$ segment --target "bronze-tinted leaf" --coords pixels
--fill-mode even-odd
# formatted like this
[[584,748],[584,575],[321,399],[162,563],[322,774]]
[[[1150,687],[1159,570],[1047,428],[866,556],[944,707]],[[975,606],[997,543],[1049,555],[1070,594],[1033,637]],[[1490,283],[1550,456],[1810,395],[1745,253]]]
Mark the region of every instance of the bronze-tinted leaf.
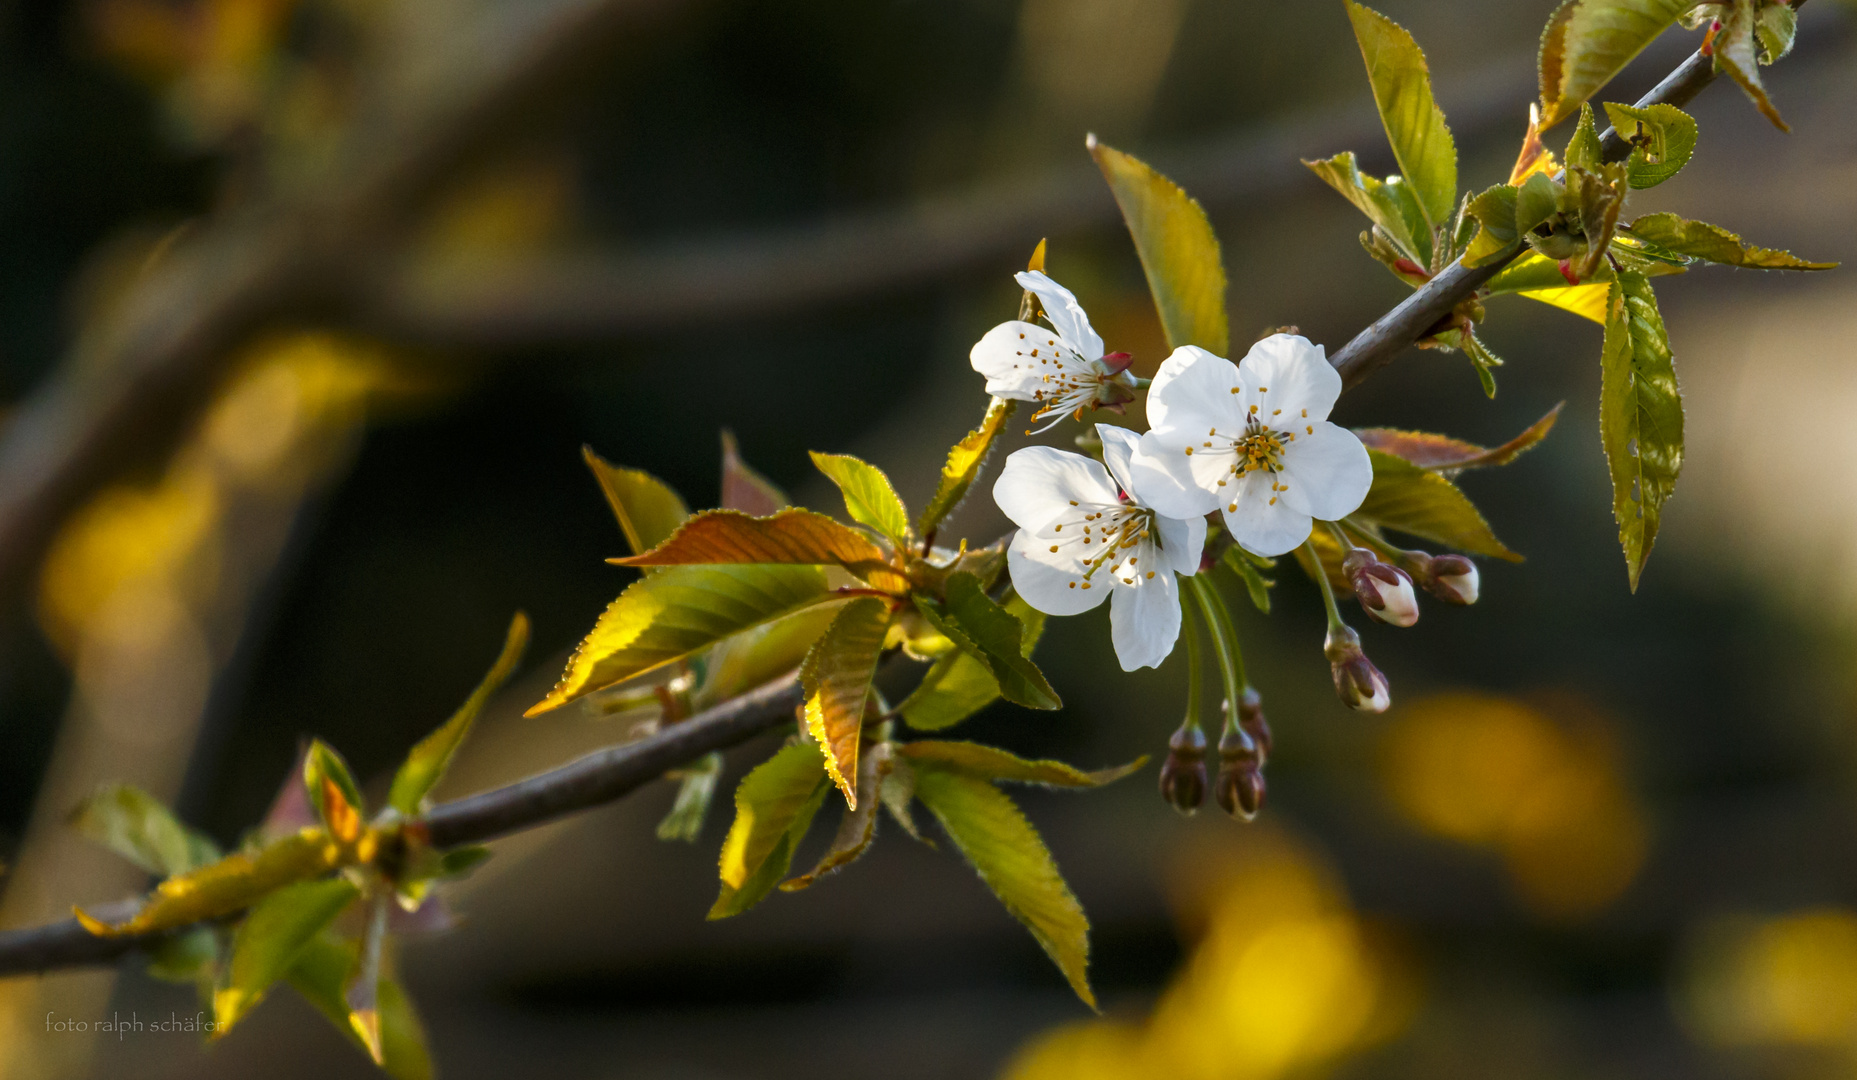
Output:
[[874,838],[882,788],[893,768],[893,744],[880,742],[868,747],[859,759],[856,808],[846,810],[828,849],[811,871],[780,884],[781,891],[792,892],[806,888],[822,876],[844,867],[862,855]]
[[721,493],[721,507],[760,517],[770,516],[791,505],[791,499],[774,484],[742,459],[735,436],[725,428],[721,434],[723,454]]
[[849,808],[857,808],[858,794],[855,784],[863,725],[873,679],[893,613],[885,601],[872,597],[861,597],[848,602],[809,653],[800,671],[805,695],[804,713],[808,730],[823,752],[827,771],[845,795]]
[[1514,438],[1496,448],[1488,448],[1443,435],[1386,428],[1357,429],[1355,433],[1368,448],[1397,456],[1417,465],[1449,474],[1463,469],[1506,465],[1544,439],[1556,422],[1565,403],[1562,402]]
[[762,519],[734,511],[718,510],[696,514],[659,546],[638,556],[607,560],[621,566],[661,566],[715,564],[758,564],[839,565],[870,580],[876,588],[889,588],[900,583],[906,589],[906,582],[888,567],[885,552],[862,533],[821,514],[803,509],[790,509]]

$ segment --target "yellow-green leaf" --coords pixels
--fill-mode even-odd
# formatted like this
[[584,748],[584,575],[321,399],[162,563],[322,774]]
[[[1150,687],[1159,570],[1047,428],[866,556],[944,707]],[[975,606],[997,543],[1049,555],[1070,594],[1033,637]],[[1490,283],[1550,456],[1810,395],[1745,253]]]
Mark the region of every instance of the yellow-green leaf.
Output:
[[1442,475],[1388,453],[1370,450],[1375,480],[1366,499],[1353,516],[1358,519],[1467,552],[1520,561],[1522,557],[1505,546],[1494,535],[1484,518],[1462,491]]
[[923,740],[900,744],[897,751],[918,768],[934,767],[951,770],[984,780],[1017,782],[1063,788],[1093,788],[1116,781],[1140,769],[1147,761],[1146,756],[1124,766],[1094,771],[1084,771],[1059,761],[1023,759],[1002,749],[972,742]]
[[214,994],[215,1037],[221,1036],[257,1004],[273,984],[289,972],[305,948],[360,894],[356,886],[341,876],[330,879],[297,883],[277,889],[255,905],[235,931],[226,981]]
[[[342,941],[325,932],[305,946],[287,976],[292,987],[321,1013],[357,1048],[367,1051],[350,1022],[344,988],[356,964],[356,943]],[[395,1080],[431,1080],[434,1071],[424,1029],[408,995],[392,974],[382,973],[378,986],[378,1013],[382,1071]]]
[[1764,49],[1756,34],[1759,21],[1758,8],[1762,6],[1757,0],[1735,0],[1734,9],[1714,38],[1715,70],[1725,72],[1736,82],[1764,116],[1781,131],[1791,131],[1766,91],[1759,72],[1760,58]]
[[666,778],[679,780],[679,789],[671,809],[657,826],[656,833],[659,840],[693,842],[699,838],[720,776],[723,760],[719,752],[711,752],[692,765],[680,769],[674,774],[666,774]]
[[808,730],[821,749],[827,771],[845,795],[849,808],[857,808],[858,796],[855,784],[863,724],[873,679],[893,613],[885,601],[872,597],[860,597],[845,604],[823,637],[813,645],[800,671],[805,695],[804,713]]
[[925,537],[934,532],[944,518],[958,506],[979,474],[998,436],[1015,410],[1016,402],[998,397],[991,399],[981,424],[950,449],[942,470],[936,491],[924,509],[917,524],[917,531]]
[[739,914],[764,899],[789,870],[793,854],[832,786],[817,747],[796,741],[785,746],[742,778],[734,797],[736,815],[721,850],[719,865],[721,890],[707,917],[713,920]]
[[1710,262],[1747,268],[1812,271],[1828,270],[1839,266],[1834,262],[1810,262],[1781,250],[1769,249],[1746,243],[1738,236],[1722,228],[1702,222],[1686,220],[1666,211],[1634,220],[1625,231],[1631,236],[1684,256]]
[[1567,27],[1574,10],[1581,0],[1562,0],[1544,28],[1540,41],[1538,55],[1538,71],[1541,106],[1545,109],[1558,98],[1565,73],[1564,69]]
[[[1562,43],[1558,59],[1553,65],[1561,74],[1552,94],[1544,93],[1542,129],[1549,128],[1572,115],[1693,4],[1696,0],[1582,0],[1565,17],[1565,25],[1557,30],[1551,21],[1548,35]],[[1544,50],[1543,76],[1551,69]]]
[[335,750],[319,739],[312,741],[304,760],[304,785],[311,804],[329,835],[342,844],[353,844],[360,836],[365,822],[365,806],[357,784],[346,762]]
[[1616,131],[1633,144],[1634,148],[1627,162],[1627,175],[1630,186],[1635,189],[1646,189],[1662,183],[1681,171],[1693,156],[1698,137],[1697,123],[1677,106],[1662,103],[1643,108],[1615,103],[1606,103],[1604,107]]
[[1017,618],[986,595],[975,575],[958,572],[947,579],[945,603],[919,594],[915,599],[917,610],[940,632],[964,651],[987,664],[1003,698],[1025,707],[1043,710],[1061,709],[1062,701],[1037,667],[1027,656],[1023,641],[1023,628]]
[[[1252,556],[1236,544],[1227,549],[1222,558],[1223,563],[1241,579],[1254,606],[1262,614],[1269,614],[1271,609],[1270,590],[1276,582],[1262,576],[1262,569],[1255,560],[1263,557]],[[1268,562],[1274,566],[1274,559]]]
[[811,871],[780,884],[781,891],[794,892],[808,887],[821,877],[853,862],[865,852],[874,838],[882,788],[893,768],[893,749],[891,743],[879,742],[868,748],[859,760],[857,788],[858,797],[855,809],[847,809],[828,849]]
[[426,797],[443,776],[452,758],[469,733],[477,715],[519,664],[529,639],[529,621],[520,611],[512,619],[502,651],[488,673],[466,701],[446,722],[415,746],[393,778],[388,804],[404,816],[411,817],[423,811]]
[[1433,251],[1432,237],[1425,224],[1424,213],[1410,185],[1397,175],[1383,181],[1362,173],[1353,152],[1344,152],[1331,158],[1317,161],[1304,160],[1303,164],[1365,214],[1420,272],[1429,272]]
[[[999,684],[989,663],[967,650],[957,648],[935,661],[919,684],[897,709],[904,721],[917,730],[938,730],[950,727],[976,713],[1000,697]],[[1013,593],[1007,597],[1003,608],[1022,625],[1020,654],[1029,659],[1044,629],[1046,617]]]
[[368,919],[359,945],[357,962],[343,998],[348,1007],[348,1023],[366,1052],[376,1065],[384,1065],[380,1009],[381,967],[390,904],[394,902],[390,895],[382,892],[372,898]]
[[583,447],[583,456],[600,485],[634,554],[643,553],[663,542],[690,514],[677,493],[662,481],[643,471],[618,467],[604,460],[589,447]]
[[1516,437],[1496,448],[1488,448],[1447,436],[1388,428],[1357,429],[1354,434],[1371,450],[1391,454],[1421,467],[1450,474],[1465,469],[1506,465],[1544,439],[1554,426],[1565,403],[1563,401]]
[[1767,4],[1759,10],[1756,32],[1760,45],[1759,62],[1764,65],[1771,65],[1789,54],[1794,46],[1797,30],[1797,14],[1792,2]]
[[1367,69],[1378,109],[1402,175],[1415,191],[1429,231],[1448,223],[1457,201],[1457,156],[1454,141],[1432,91],[1426,59],[1409,33],[1393,21],[1353,0],[1347,0],[1348,11]]
[[1674,490],[1684,454],[1684,416],[1667,335],[1650,283],[1640,274],[1624,273],[1611,287],[1602,367],[1601,434],[1611,473],[1614,511],[1634,593],[1658,531],[1662,507]]
[[1230,345],[1225,296],[1228,285],[1219,243],[1202,207],[1173,182],[1138,159],[1088,137],[1088,147],[1108,183],[1133,237],[1170,349],[1193,344],[1223,357]]
[[744,461],[733,433],[726,429],[721,432],[723,459],[720,504],[722,508],[744,512],[754,516],[770,516],[791,505],[791,499],[778,487]]
[[823,571],[814,566],[786,565],[677,566],[637,580],[608,607],[570,659],[563,676],[547,697],[526,713],[536,716],[577,698],[685,658],[724,639],[832,598]]
[[704,709],[763,685],[794,670],[837,614],[835,604],[821,604],[806,608],[721,641],[701,656],[701,679],[691,695],[693,707]]
[[1088,922],[1039,835],[1014,804],[988,781],[957,770],[915,766],[915,795],[929,808],[952,841],[1013,916],[1024,924],[1062,972],[1079,998],[1095,1009],[1095,1000],[1087,980]]
[[875,530],[900,548],[908,543],[909,527],[907,510],[887,476],[879,468],[850,455],[838,455],[813,452],[811,457],[816,467],[840,488],[849,515],[855,520]]
[[1604,152],[1597,130],[1595,115],[1589,103],[1581,103],[1579,121],[1564,153],[1564,163],[1568,166],[1576,166],[1589,170],[1597,169],[1605,163]]
[[1462,257],[1463,264],[1468,267],[1477,267],[1496,261],[1512,252],[1521,239],[1516,227],[1518,188],[1505,184],[1491,187],[1473,198],[1468,205],[1468,211],[1479,224],[1479,230]]
[[217,861],[221,857],[217,845],[208,837],[182,824],[156,798],[133,786],[119,784],[103,787],[75,809],[69,822],[81,834],[149,872],[165,876],[188,873]]
[[165,879],[132,918],[114,925],[101,922],[80,909],[74,909],[75,916],[88,932],[101,937],[129,936],[171,929],[235,913],[282,886],[319,877],[341,863],[342,851],[321,828],[306,828],[271,842],[255,852],[237,852],[199,870]]

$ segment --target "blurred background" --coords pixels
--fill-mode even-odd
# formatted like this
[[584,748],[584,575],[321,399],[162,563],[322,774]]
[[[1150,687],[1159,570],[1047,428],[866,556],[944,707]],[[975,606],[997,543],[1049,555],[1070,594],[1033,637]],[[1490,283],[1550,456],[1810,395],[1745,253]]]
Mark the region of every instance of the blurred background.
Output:
[[[1205,202],[1224,244],[1235,344],[1287,323],[1334,349],[1406,292],[1358,249],[1361,218],[1296,162],[1353,148],[1376,173],[1392,169],[1342,5],[1241,0],[453,0],[18,0],[0,7],[0,880],[0,925],[23,926],[147,886],[139,871],[69,835],[64,815],[100,782],[138,783],[228,844],[257,821],[311,733],[377,778],[469,692],[517,608],[535,620],[530,663],[487,718],[441,795],[499,784],[624,736],[621,724],[574,710],[520,719],[630,573],[603,563],[623,542],[579,454],[583,443],[713,506],[724,427],[752,464],[813,507],[837,509],[804,451],[854,452],[883,466],[915,504],[985,404],[967,348],[1019,302],[1011,277],[1040,238],[1108,341],[1150,375],[1166,351],[1130,242],[1082,144],[1086,131],[1152,162]],[[675,785],[512,839],[453,895],[464,925],[400,954],[446,1077],[1193,1077],[1827,1077],[1857,1074],[1857,540],[1857,284],[1842,271],[1808,278],[1709,269],[1659,283],[1688,407],[1689,460],[1641,590],[1628,593],[1597,434],[1599,327],[1519,297],[1493,301],[1484,338],[1509,361],[1489,402],[1462,356],[1412,351],[1343,402],[1336,419],[1501,442],[1565,400],[1554,435],[1511,468],[1462,480],[1524,565],[1486,564],[1476,607],[1430,605],[1416,630],[1362,626],[1396,701],[1384,718],[1350,714],[1330,691],[1316,592],[1286,564],[1269,620],[1240,610],[1239,629],[1278,738],[1261,822],[1175,816],[1145,773],[1100,793],[1022,797],[1094,922],[1095,1019],[965,865],[890,830],[851,872],[725,923],[706,923],[727,799],[693,847],[653,838]],[[1800,48],[1768,80],[1795,133],[1779,134],[1724,82],[1693,104],[1704,134],[1693,165],[1629,211],[1673,209],[1821,261],[1857,258],[1857,9],[1821,1],[1803,10]],[[192,1014],[193,995],[129,966],[0,983],[0,1075],[363,1078],[372,1067],[311,1009],[284,992],[210,1050],[185,1033],[99,1039],[42,1030],[43,1017]],[[997,705],[958,734],[1093,768],[1163,751],[1183,699],[1183,663],[1115,679],[1103,611],[1051,624],[1040,659],[1069,704],[1056,715]],[[1534,44],[1552,1],[1380,0],[1424,45],[1473,190],[1506,178],[1534,91]],[[1636,63],[1604,98],[1634,100],[1696,44],[1676,33]],[[1007,526],[980,496],[952,524],[982,542]],[[772,741],[729,754],[724,793]]]

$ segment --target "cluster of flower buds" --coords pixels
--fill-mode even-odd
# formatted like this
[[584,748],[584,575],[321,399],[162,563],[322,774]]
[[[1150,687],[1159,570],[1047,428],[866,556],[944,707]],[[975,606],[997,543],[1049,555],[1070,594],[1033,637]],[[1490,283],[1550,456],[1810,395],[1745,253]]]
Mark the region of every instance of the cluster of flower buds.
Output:
[[1475,564],[1463,556],[1451,554],[1434,556],[1422,551],[1409,551],[1404,553],[1403,566],[1417,585],[1441,601],[1460,606],[1474,604],[1478,599],[1480,577]]
[[1409,627],[1417,622],[1419,613],[1413,579],[1406,571],[1381,561],[1368,549],[1355,547],[1344,557],[1342,568],[1363,608],[1371,618],[1396,626]]
[[1356,710],[1373,713],[1385,712],[1390,703],[1390,688],[1385,676],[1365,655],[1361,648],[1358,632],[1343,624],[1335,624],[1329,632],[1325,643],[1324,652],[1329,661],[1337,693],[1343,703]]
[[1196,721],[1190,718],[1170,737],[1168,755],[1161,769],[1159,783],[1162,797],[1184,815],[1192,817],[1203,803],[1207,786],[1207,770],[1205,762],[1207,743],[1206,737]]
[[1254,689],[1246,688],[1238,709],[1237,724],[1228,723],[1219,745],[1221,760],[1214,791],[1219,805],[1235,818],[1245,821],[1253,820],[1263,806],[1266,790],[1263,772],[1271,747],[1271,734],[1261,706],[1261,699]]

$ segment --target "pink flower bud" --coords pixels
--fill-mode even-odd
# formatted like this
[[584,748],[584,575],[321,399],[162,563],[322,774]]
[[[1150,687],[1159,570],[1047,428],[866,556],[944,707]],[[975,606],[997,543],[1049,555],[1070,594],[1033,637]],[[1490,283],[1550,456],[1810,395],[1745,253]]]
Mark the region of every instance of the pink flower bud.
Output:
[[1195,724],[1184,724],[1169,740],[1170,750],[1160,772],[1160,790],[1163,797],[1183,815],[1193,816],[1203,802],[1207,785],[1207,770],[1205,765],[1206,741],[1204,734]]
[[1417,584],[1439,600],[1461,606],[1473,604],[1478,599],[1480,578],[1476,565],[1467,558],[1457,555],[1432,556],[1420,551],[1408,552],[1406,565]]
[[1243,693],[1243,698],[1239,706],[1238,720],[1241,727],[1257,743],[1260,763],[1268,760],[1273,744],[1272,733],[1263,713],[1260,696],[1255,689],[1247,687]]
[[1418,620],[1419,611],[1411,577],[1404,571],[1378,560],[1373,553],[1363,548],[1353,548],[1343,561],[1343,569],[1364,610],[1373,618],[1399,627],[1409,627]]
[[[1227,730],[1219,745],[1221,763],[1214,789],[1216,801],[1227,813],[1242,821],[1253,820],[1262,807],[1265,796],[1265,782],[1263,776],[1265,748],[1241,722],[1240,726]],[[1255,704],[1256,693],[1248,691],[1245,698]],[[1255,715],[1261,723],[1262,715],[1259,708]],[[1240,705],[1241,715],[1246,710]]]
[[1331,669],[1337,693],[1344,704],[1359,711],[1381,714],[1390,704],[1390,687],[1384,675],[1361,651],[1358,633],[1345,625],[1337,628],[1328,635],[1324,651],[1331,664]]

